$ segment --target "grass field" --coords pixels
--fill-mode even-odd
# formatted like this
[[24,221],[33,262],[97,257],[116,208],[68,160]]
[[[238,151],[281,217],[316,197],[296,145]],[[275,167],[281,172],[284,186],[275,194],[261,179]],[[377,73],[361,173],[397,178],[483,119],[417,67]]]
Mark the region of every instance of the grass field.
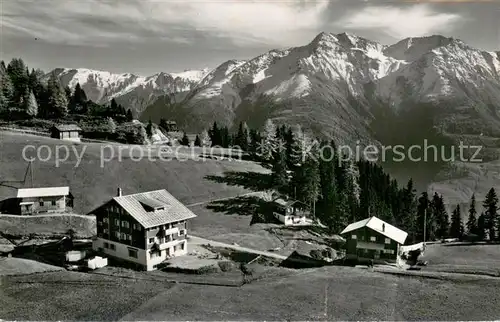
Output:
[[[215,199],[235,196],[250,191],[241,187],[228,185],[206,179],[210,175],[220,175],[228,171],[244,171],[261,172],[266,171],[256,163],[248,162],[207,160],[203,161],[185,160],[161,160],[157,158],[157,151],[152,152],[148,160],[148,154],[140,161],[136,161],[145,147],[137,146],[131,150],[122,150],[121,161],[119,157],[119,145],[113,145],[103,150],[104,157],[109,158],[113,152],[115,158],[101,166],[101,144],[93,143],[75,145],[57,140],[41,137],[0,132],[0,200],[14,196],[17,187],[30,184],[30,177],[23,183],[28,163],[22,157],[23,146],[30,144],[39,147],[43,145],[49,146],[52,152],[51,158],[46,161],[34,161],[34,186],[50,186],[69,185],[75,200],[74,212],[85,214],[115,195],[119,185],[125,194],[165,188],[183,203],[190,204]],[[67,161],[56,163],[55,153],[57,145],[67,145],[70,152]],[[80,165],[73,148],[80,154],[84,152]],[[67,155],[62,147],[60,153],[61,159]],[[47,157],[47,150],[42,150],[42,158]],[[27,156],[33,157],[33,149],[31,149]]]
[[44,272],[58,271],[63,270],[63,268],[51,265],[28,259],[9,257],[0,257],[0,276],[5,275],[16,275],[37,273]]
[[422,260],[428,261],[429,265],[424,269],[430,271],[452,272],[474,274],[485,274],[495,276],[500,276],[500,244],[478,244],[450,243],[448,244],[436,244],[428,245]]
[[10,320],[225,320],[428,320],[496,320],[500,315],[500,280],[493,279],[462,282],[385,275],[361,269],[341,267],[330,267],[303,271],[293,276],[266,279],[239,287],[202,286],[198,285],[161,283],[157,281],[135,280],[68,272],[40,274],[21,277],[3,277],[2,282],[3,291],[0,295],[0,318]]
[[3,233],[14,236],[28,236],[32,233],[34,233],[38,236],[49,236],[66,235],[69,229],[73,229],[75,233],[75,237],[84,238],[88,238],[94,236],[96,232],[96,225],[95,218],[87,216],[75,215],[32,216],[16,216],[0,215],[0,231]]

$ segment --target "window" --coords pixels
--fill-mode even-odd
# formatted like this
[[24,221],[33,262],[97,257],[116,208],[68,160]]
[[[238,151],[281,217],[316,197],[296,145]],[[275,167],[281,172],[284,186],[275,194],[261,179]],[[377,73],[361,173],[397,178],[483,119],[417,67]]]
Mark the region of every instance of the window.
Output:
[[149,238],[149,243],[154,243],[155,238]]
[[137,230],[141,230],[141,226],[138,224],[134,223],[133,225],[133,229]]
[[56,206],[56,202],[54,199],[52,202],[52,206]]
[[117,219],[116,218],[114,222],[116,226],[120,226],[120,221]]
[[110,249],[114,251],[116,249],[114,244],[110,244]]
[[179,233],[180,237],[181,236],[185,234],[185,230],[180,230]]
[[390,239],[389,238],[385,238],[385,244],[390,244]]
[[132,249],[128,249],[128,253],[129,257],[137,258],[138,257],[137,254],[137,250]]
[[394,250],[390,249],[386,249],[383,251],[387,254],[394,254]]
[[44,202],[42,201],[39,202],[41,208],[42,207],[44,206]]
[[109,232],[109,230],[107,229],[103,229],[103,233],[108,234]]
[[373,237],[370,237],[370,241],[376,242],[374,241],[376,241],[376,237],[375,236],[371,236]]
[[352,235],[351,238],[351,239],[356,240],[357,238],[357,236],[356,235]]
[[122,227],[127,228],[129,228],[129,222],[127,221],[122,221]]
[[120,233],[117,231],[115,231],[115,237],[118,239],[120,239]]
[[103,222],[106,223],[110,222],[109,221],[107,217],[105,217],[104,219],[103,217]]
[[106,242],[104,242],[104,248],[109,248],[109,244]]
[[122,240],[127,240],[128,238],[127,239],[127,234],[123,233],[121,233],[121,236],[120,236]]
[[102,222],[101,221],[97,221],[97,224],[98,226],[102,226]]
[[185,243],[182,243],[181,245],[181,249],[184,250],[185,248]]

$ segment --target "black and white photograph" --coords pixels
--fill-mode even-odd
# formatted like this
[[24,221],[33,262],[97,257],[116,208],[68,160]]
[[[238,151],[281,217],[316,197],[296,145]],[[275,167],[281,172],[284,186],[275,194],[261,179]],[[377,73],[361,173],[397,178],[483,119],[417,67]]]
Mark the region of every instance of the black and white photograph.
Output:
[[499,321],[500,309],[500,0],[0,0],[0,321]]

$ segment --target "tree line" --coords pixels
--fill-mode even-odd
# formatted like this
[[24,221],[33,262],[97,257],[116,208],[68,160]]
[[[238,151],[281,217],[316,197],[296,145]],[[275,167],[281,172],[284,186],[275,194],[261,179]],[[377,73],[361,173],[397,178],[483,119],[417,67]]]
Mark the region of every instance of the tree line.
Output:
[[70,114],[95,116],[100,117],[111,117],[119,121],[131,121],[133,117],[131,109],[127,110],[113,99],[109,104],[102,105],[89,100],[78,82],[72,91],[68,86],[63,87],[56,75],[52,73],[47,77],[43,71],[28,68],[22,59],[15,58],[6,66],[4,61],[0,61],[0,115],[7,119],[18,118],[29,118],[58,119],[63,118]]
[[408,233],[408,243],[424,241],[424,225],[426,233],[425,240],[441,240],[447,238],[463,238],[467,236],[480,240],[500,240],[500,215],[498,209],[498,198],[493,188],[488,192],[483,203],[484,210],[478,216],[474,194],[470,203],[468,219],[464,226],[459,205],[449,217],[442,195],[436,193],[430,198],[427,192],[417,195],[412,178],[403,186],[399,186],[396,180],[391,178],[379,164],[363,160],[349,160],[340,155],[334,141],[320,140],[303,131],[300,126],[275,125],[272,120],[267,120],[262,131],[251,129],[242,121],[235,133],[229,133],[228,129],[214,124],[208,132],[212,145],[229,147],[235,145],[248,152],[256,160],[261,162],[272,170],[272,188],[282,196],[300,201],[300,207],[307,209],[321,222],[333,232],[338,233],[348,224],[372,216],[376,216]]

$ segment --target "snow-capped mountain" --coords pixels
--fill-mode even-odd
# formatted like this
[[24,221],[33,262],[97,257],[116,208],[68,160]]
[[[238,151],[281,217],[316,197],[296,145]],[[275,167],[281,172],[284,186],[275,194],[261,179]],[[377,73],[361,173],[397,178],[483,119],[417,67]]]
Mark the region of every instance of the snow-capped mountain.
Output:
[[108,72],[81,68],[77,69],[59,68],[53,71],[59,78],[63,86],[69,86],[72,90],[79,83],[86,93],[88,98],[95,102],[101,103],[109,101],[114,97],[118,103],[132,109],[139,114],[159,96],[188,91],[195,87],[198,83],[209,71],[208,69],[198,70],[189,70],[179,73],[168,73],[162,72],[149,76],[140,76],[128,73],[124,74],[115,74]]
[[[260,126],[266,118],[271,117],[291,123],[301,123],[321,133],[335,133],[337,137],[355,139],[372,137],[370,124],[374,119],[374,102],[393,107],[396,112],[405,104],[425,101],[448,100],[462,109],[474,111],[474,116],[486,121],[489,128],[500,125],[500,53],[486,52],[471,47],[457,39],[435,36],[405,39],[391,46],[387,46],[350,34],[320,33],[308,45],[281,50],[273,50],[247,61],[227,61],[209,73],[189,93],[180,108],[166,110],[170,114],[178,112],[177,119],[188,127],[198,130],[206,127],[215,120],[231,125],[242,119]],[[158,107],[153,106],[144,112],[144,117],[158,118]]]

